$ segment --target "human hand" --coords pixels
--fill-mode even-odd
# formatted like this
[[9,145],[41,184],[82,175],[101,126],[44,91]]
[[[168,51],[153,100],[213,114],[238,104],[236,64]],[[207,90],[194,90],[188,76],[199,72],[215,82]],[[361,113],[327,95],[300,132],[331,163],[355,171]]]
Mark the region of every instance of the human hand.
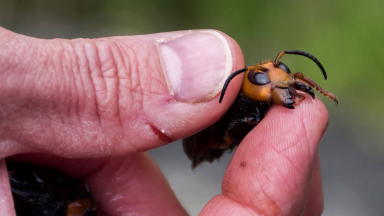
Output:
[[[88,183],[102,215],[122,215],[127,213],[141,215],[186,215],[158,167],[144,151],[191,135],[213,123],[227,110],[235,98],[241,83],[241,77],[236,77],[227,90],[225,101],[219,106],[217,96],[225,80],[232,71],[244,67],[244,60],[239,46],[230,37],[215,31],[184,31],[140,36],[66,40],[42,40],[15,34],[0,28],[0,122],[0,180],[0,215],[14,215],[4,158],[13,155],[15,159],[27,161],[55,168],[76,178],[82,178]],[[329,114],[320,101],[307,98],[294,111],[277,106],[272,107],[266,118],[245,138],[237,150],[223,180],[223,194],[211,199],[200,215],[296,215],[303,211],[308,215],[318,215],[322,213],[323,202],[317,146],[325,130]]]
[[222,185],[222,194],[213,198],[204,208],[200,215],[321,215],[324,205],[318,149],[318,145],[326,129],[328,121],[328,114],[325,107],[317,97],[314,101],[309,95],[302,95],[306,98],[293,110],[275,104],[269,111],[267,115],[243,140],[237,149],[225,173]]

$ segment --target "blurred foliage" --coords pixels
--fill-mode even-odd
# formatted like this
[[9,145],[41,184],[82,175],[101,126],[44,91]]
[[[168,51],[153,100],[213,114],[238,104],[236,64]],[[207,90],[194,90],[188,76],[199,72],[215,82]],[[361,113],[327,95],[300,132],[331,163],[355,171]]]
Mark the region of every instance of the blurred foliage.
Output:
[[218,29],[233,37],[240,45],[244,53],[247,65],[256,63],[267,58],[273,58],[282,49],[297,49],[310,52],[322,62],[328,73],[328,81],[324,81],[318,68],[309,59],[286,56],[282,60],[290,66],[292,71],[302,71],[317,81],[323,87],[339,96],[340,104],[336,109],[329,100],[322,100],[327,104],[331,114],[336,113],[346,125],[366,124],[368,130],[374,129],[383,134],[384,118],[380,113],[384,106],[381,85],[384,81],[383,66],[384,53],[381,47],[384,34],[383,15],[384,2],[376,0],[340,1],[308,1],[304,0],[286,1],[276,1],[188,0],[139,0],[110,0],[0,0],[0,25],[17,32],[33,36],[46,38],[61,37],[71,38],[76,37],[92,37],[131,34],[141,34],[188,29]]

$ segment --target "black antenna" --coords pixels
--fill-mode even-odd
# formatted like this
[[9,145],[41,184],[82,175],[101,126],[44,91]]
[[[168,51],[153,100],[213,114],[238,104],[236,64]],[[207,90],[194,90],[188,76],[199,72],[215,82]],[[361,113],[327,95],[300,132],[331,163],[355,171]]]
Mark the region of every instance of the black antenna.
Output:
[[248,69],[247,68],[243,68],[243,69],[238,70],[232,73],[227,79],[224,85],[220,96],[219,103],[221,103],[225,93],[226,89],[228,85],[231,80],[232,79],[236,76],[243,72],[244,72]]
[[[325,79],[327,79],[327,75],[324,68],[317,58],[310,54],[306,52],[297,50],[290,50],[288,51],[283,51],[281,52],[285,52],[280,55],[280,53],[279,53],[278,57],[280,56],[280,58],[283,54],[294,54],[304,56],[311,59],[312,60],[316,63],[321,70],[323,74]],[[277,61],[278,59],[277,57]],[[276,61],[275,63],[277,63]]]

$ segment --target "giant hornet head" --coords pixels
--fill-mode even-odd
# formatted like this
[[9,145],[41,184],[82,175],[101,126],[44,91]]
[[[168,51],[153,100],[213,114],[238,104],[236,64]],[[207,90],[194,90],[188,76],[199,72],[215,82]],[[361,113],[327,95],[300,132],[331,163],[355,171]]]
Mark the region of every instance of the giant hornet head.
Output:
[[331,98],[338,105],[338,100],[336,96],[320,87],[318,84],[308,77],[304,76],[302,72],[291,73],[290,69],[283,63],[278,60],[285,54],[292,54],[301,55],[311,59],[318,65],[327,80],[327,76],[324,68],[321,64],[314,56],[306,52],[295,50],[292,51],[282,51],[279,53],[274,61],[266,61],[253,66],[249,66],[234,72],[229,76],[224,85],[220,98],[220,104],[224,96],[227,87],[230,81],[237,75],[245,71],[245,74],[241,89],[242,94],[251,99],[262,102],[270,102],[282,105],[290,109],[294,109],[293,105],[297,105],[305,98],[297,93],[296,90],[302,91],[310,95],[314,98],[313,88],[325,96]]

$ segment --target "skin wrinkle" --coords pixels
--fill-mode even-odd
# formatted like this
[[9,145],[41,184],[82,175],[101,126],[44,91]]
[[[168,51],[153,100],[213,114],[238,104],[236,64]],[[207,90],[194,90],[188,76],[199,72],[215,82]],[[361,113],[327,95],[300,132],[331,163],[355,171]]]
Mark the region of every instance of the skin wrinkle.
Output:
[[[63,137],[61,142],[66,143],[68,149],[75,149],[77,142],[73,142],[70,140],[79,140],[77,133],[71,133],[72,130],[76,130],[80,127],[82,132],[81,122],[79,118],[79,104],[80,92],[77,85],[75,75],[79,72],[75,70],[71,70],[68,68],[74,68],[71,66],[72,61],[68,60],[66,53],[69,52],[68,49],[62,49],[66,45],[60,40],[54,40],[53,43],[55,44],[59,44],[59,51],[57,51],[57,47],[53,53],[57,53],[60,57],[55,56],[51,59],[55,60],[59,59],[56,64],[60,64],[62,68],[56,72],[63,71],[70,71],[70,73],[62,79],[64,83],[62,86],[64,86],[64,89],[68,89],[69,95],[69,99],[68,97],[69,102],[63,104],[70,104],[64,116],[61,111],[59,114],[61,118],[60,123],[58,123],[58,127],[60,127],[62,123],[65,129],[65,125],[69,125],[68,131],[65,131],[59,135],[54,137]],[[72,119],[75,115],[78,121],[74,123]],[[74,48],[71,46],[67,46],[67,48]],[[64,65],[63,62],[69,63]],[[67,136],[67,134],[71,134],[71,136]],[[53,124],[56,122],[52,122]],[[80,126],[77,125],[80,124]],[[55,132],[55,130],[52,131]]]
[[[84,89],[85,87],[82,76],[79,73],[80,70],[78,69],[79,65],[74,63],[77,59],[77,55],[68,55],[69,50],[68,52],[66,49],[62,49],[62,60],[67,60],[65,61],[70,63],[68,64],[70,68],[77,68],[77,70],[69,70],[73,73],[69,73],[72,79],[70,83],[74,83],[75,84],[71,85],[75,87],[70,89],[72,89],[71,94],[71,107],[72,113],[71,118],[76,118],[76,119],[79,123],[80,124],[78,128],[80,129],[82,134],[86,133],[85,132],[82,121],[81,120],[81,114],[80,109],[81,105],[80,98],[85,98],[84,92],[86,91]],[[70,56],[68,57],[74,56],[75,60],[71,62],[71,59],[67,57]],[[79,82],[84,84],[79,86],[80,85],[76,84]],[[67,46],[71,48],[71,51],[73,51],[73,47],[71,46]],[[62,45],[61,48],[65,45]]]
[[[88,61],[84,54],[85,52],[84,47],[79,43],[79,39],[75,39],[77,40],[73,40],[71,45],[74,49],[75,59],[72,60],[75,62],[80,62],[77,67],[78,71],[77,73],[80,74],[81,79],[83,84],[85,81],[88,81],[90,86],[91,86],[92,90],[91,92],[87,91],[84,92],[85,96],[85,100],[90,102],[89,97],[92,97],[92,100],[94,100],[94,104],[86,108],[89,108],[91,112],[91,117],[93,113],[96,118],[95,120],[99,123],[97,124],[100,125],[100,117],[98,114],[97,110],[96,91],[95,86],[93,82],[91,73],[89,71],[89,65]],[[88,70],[83,70],[85,69],[81,67],[85,65],[88,69]],[[86,114],[89,111],[83,109],[83,110]],[[86,80],[85,78],[84,80],[82,75],[86,75]],[[97,140],[97,134],[95,134],[94,139],[96,138]],[[81,85],[85,87],[86,89],[86,84]],[[79,114],[79,118],[83,118]],[[81,119],[80,122],[84,122]],[[93,121],[93,117],[91,121]],[[85,103],[84,106],[86,105]]]
[[[147,93],[142,90],[147,86],[151,88],[152,84],[146,85],[146,83],[156,81],[160,82],[157,77],[154,79],[149,79],[146,77],[140,76],[141,74],[146,75],[145,70],[151,70],[147,59],[144,60],[143,63],[139,63],[135,64],[136,60],[132,60],[132,58],[129,58],[131,53],[136,57],[136,52],[126,52],[131,63],[129,68],[137,68],[136,70],[132,69],[127,77],[131,77],[126,79],[122,79],[123,75],[124,68],[120,68],[120,66],[114,66],[118,68],[119,89],[120,89],[117,95],[118,100],[122,100],[121,98],[125,97],[129,97],[128,101],[136,101],[133,105],[133,109],[128,109],[119,103],[118,109],[131,110],[130,112],[138,113],[138,117],[139,116],[147,118],[146,110],[147,111],[146,101],[149,101],[149,99],[144,99],[151,97],[151,92]],[[129,95],[123,95],[122,90],[128,89],[126,88],[120,87],[124,85],[121,81],[124,80],[131,81],[131,85],[127,87],[131,90],[128,91]],[[115,61],[120,61],[117,59],[121,56],[115,53],[121,53],[121,49],[115,43],[111,46],[115,45],[118,47],[117,51],[110,51],[115,59]],[[143,69],[143,73],[134,73],[140,71],[137,67],[140,65]],[[125,119],[125,122],[138,122],[135,120]],[[100,113],[101,122],[103,120],[103,113]],[[129,51],[135,49],[134,47],[126,49]],[[122,118],[120,113],[120,123]],[[103,42],[110,43],[104,40]],[[99,44],[96,44],[97,49]],[[100,49],[96,52],[101,52]],[[133,78],[138,76],[138,79]],[[150,103],[148,107],[151,107]],[[135,80],[138,81],[140,82],[135,82]]]
[[[161,83],[161,85],[164,85],[160,78],[156,76],[156,74],[146,71],[153,71],[156,69],[151,69],[152,65],[157,65],[156,63],[150,64],[152,60],[151,55],[151,52],[147,53],[141,53],[147,49],[141,47],[136,47],[134,46],[130,49],[135,50],[134,54],[142,55],[146,56],[150,56],[149,58],[144,59],[144,61],[140,62],[136,71],[139,78],[140,83],[137,84],[137,88],[131,88],[131,93],[135,99],[135,102],[139,102],[134,106],[140,106],[135,108],[135,110],[138,110],[139,116],[141,118],[148,119],[143,124],[147,124],[148,121],[156,125],[156,123],[151,120],[147,114],[153,105],[153,102],[149,99],[156,94],[156,90],[152,86],[158,86],[158,83]],[[150,135],[157,139],[156,133],[151,132]],[[164,94],[159,93],[160,96],[164,96]],[[159,82],[154,84],[154,81]],[[146,76],[140,76],[144,74]],[[155,59],[159,61],[156,57]],[[133,120],[136,122],[138,120]],[[143,90],[146,89],[146,91]]]
[[[271,145],[270,147],[275,151],[277,155],[281,156],[286,160],[288,161],[290,165],[294,168],[294,170],[298,171],[299,169],[294,163],[288,156],[284,154],[284,150],[278,150],[275,146]],[[300,142],[301,141],[297,142],[300,143]]]
[[[149,96],[153,94],[157,94],[155,89],[152,87],[157,86],[162,86],[164,82],[162,79],[166,80],[163,74],[160,75],[163,77],[159,77],[155,75],[152,74],[154,73],[147,73],[151,75],[150,76],[149,79],[144,79],[142,80],[146,81],[141,83],[141,87],[144,88],[149,89],[149,93],[146,93],[142,92],[143,96],[145,97]],[[154,63],[150,63],[151,59],[150,57],[147,62],[146,60],[145,63],[145,64],[147,71],[162,71],[162,67],[158,66],[159,64]],[[149,100],[144,98],[143,101],[151,101]],[[151,65],[154,65],[158,68],[152,68],[153,66]],[[163,93],[159,93],[159,95],[163,95]],[[157,57],[156,60],[160,61]],[[150,54],[151,53],[146,54],[149,56]],[[147,84],[148,80],[150,82]]]
[[[131,103],[127,103],[128,106],[132,106],[132,111],[140,113],[143,109],[142,98],[141,84],[140,80],[141,80],[139,71],[139,65],[138,58],[134,49],[130,44],[125,44],[127,49],[126,50],[126,58],[124,58],[130,60],[125,65],[129,64],[128,65],[129,69],[126,69],[127,73],[127,78],[124,80],[129,81],[131,81],[127,83],[128,85],[124,87],[130,90],[126,93],[129,93],[128,96],[130,99],[127,101],[135,101],[134,105]],[[124,95],[125,98],[128,95]]]
[[[136,54],[136,50],[128,44],[128,45],[125,46],[128,47],[127,52],[127,59],[129,59],[129,68],[127,71],[131,72],[130,73],[127,77],[129,81],[131,81],[130,86],[129,84],[130,90],[136,90],[135,86],[136,87],[139,86],[140,82],[139,66],[138,57]],[[138,73],[133,73],[135,71]],[[132,101],[134,101],[133,99],[132,97]]]
[[[30,71],[41,71],[38,69],[45,68],[48,70],[42,72],[43,76],[40,75],[34,76],[34,80],[31,82],[36,84],[36,86],[46,86],[48,90],[49,89],[55,89],[54,87],[54,83],[49,81],[52,80],[51,74],[52,68],[50,64],[49,63],[49,59],[51,58],[47,58],[45,54],[46,50],[44,46],[35,52],[34,53],[34,58],[33,60],[29,59],[26,61],[28,65],[33,65],[33,67]],[[52,98],[58,99],[57,95],[56,97],[57,92],[53,92],[53,96],[50,96],[50,92],[45,91],[41,91],[37,88],[33,88],[33,97],[36,98],[40,95],[40,96],[48,101]],[[41,110],[45,113],[49,110],[46,109],[49,107],[45,106]],[[29,61],[31,61],[35,63],[36,64],[30,64]],[[26,88],[27,92],[31,88]],[[31,80],[27,80],[28,83]]]
[[[139,178],[142,174],[142,172],[135,172],[135,175],[123,175],[126,173],[133,173],[132,171],[136,165],[132,163],[132,159],[128,160],[123,160],[125,161],[117,160],[112,160],[108,166],[105,166],[101,169],[99,169],[99,173],[104,173],[101,175],[105,176],[107,172],[110,177],[107,179],[113,183],[111,184],[117,185],[121,185],[118,191],[131,191],[133,186],[140,184]],[[131,206],[135,205],[140,207],[146,203],[146,200],[141,198],[139,199],[134,196],[130,196],[129,194],[123,195],[125,194],[119,194],[124,198],[125,202],[129,202]],[[111,193],[107,192],[106,196],[111,199],[115,198],[116,196],[111,197]],[[128,212],[134,212],[136,208],[132,207]],[[128,209],[126,207],[122,207],[121,211]],[[133,153],[132,157],[134,158],[138,155]],[[115,200],[110,200],[111,202]],[[113,206],[113,202],[111,203]]]
[[[151,82],[152,82],[150,86],[151,92],[153,94],[158,94],[156,89],[152,88],[155,86],[162,86],[166,89],[168,89],[164,81],[166,78],[164,73],[163,73],[159,76],[151,76]],[[158,68],[152,69],[155,71],[161,71],[162,69],[162,67],[156,66]],[[170,92],[169,95],[171,95]]]
[[[160,62],[160,58],[156,55],[158,53],[153,53],[150,51],[152,47],[150,46],[157,47],[159,43],[155,43],[153,44],[145,45],[148,46],[143,49],[142,47],[138,47],[135,49],[137,54],[138,53],[144,56],[151,56],[142,64],[143,66],[144,67],[139,70],[146,70],[150,72],[148,73],[144,73],[150,75],[149,79],[144,79],[141,83],[141,87],[148,89],[150,94],[156,94],[157,90],[153,87],[164,86],[166,78],[164,74],[165,73],[161,73],[157,76],[150,71],[163,71],[163,68],[159,62]],[[161,96],[165,93],[161,92]],[[166,89],[168,89],[168,86],[165,86]],[[149,84],[147,86],[148,81],[149,80]],[[155,84],[154,81],[158,81]],[[155,66],[157,68],[152,68]],[[147,53],[142,53],[145,52]]]
[[[305,136],[301,136],[303,135],[303,133],[298,131],[297,135],[294,136],[296,137],[300,138],[299,139],[295,146],[301,146],[305,145],[307,148],[307,160],[310,161],[311,156],[311,152],[310,150],[308,133],[309,133],[308,129],[305,124],[303,118],[298,118],[300,119],[299,122],[301,127],[298,128],[304,128],[305,133],[304,131]],[[293,162],[284,154],[281,154],[282,156],[288,160],[293,167],[294,169],[299,171],[299,168],[295,166]],[[309,185],[308,183],[306,190],[305,188],[304,194],[306,194],[308,193]],[[289,185],[287,181],[287,179],[282,179],[285,181],[286,185]],[[302,212],[306,209],[304,208],[300,210]],[[313,161],[310,166],[311,168],[313,165]],[[295,182],[297,181],[293,181],[291,182]],[[305,199],[304,202],[306,202]],[[304,204],[303,206],[305,206]],[[296,207],[295,209],[297,209]],[[309,174],[310,176],[310,173]]]
[[[72,71],[74,75],[80,75],[75,77],[75,82],[80,79],[80,83],[76,85],[81,87],[82,91],[76,91],[79,98],[78,102],[79,111],[78,112],[78,116],[79,124],[82,129],[82,132],[86,134],[91,134],[90,139],[85,142],[98,142],[99,136],[100,124],[100,120],[97,112],[95,88],[94,88],[91,75],[89,69],[89,65],[86,54],[84,56],[85,49],[79,41],[83,40],[76,39],[69,42],[68,44],[73,52],[72,59],[71,57],[72,62],[80,62],[80,64],[74,64],[71,71]],[[88,103],[91,101],[95,101],[93,105]],[[84,96],[84,100],[79,99]],[[84,129],[88,127],[93,129]],[[85,101],[85,103],[81,103],[81,101]],[[103,148],[102,144],[99,148]],[[94,89],[90,92],[89,89]],[[97,125],[93,123],[98,122]],[[70,50],[69,48],[65,50]]]
[[[232,201],[243,207],[243,209],[249,209],[247,210],[251,211],[252,215],[265,215],[262,213],[265,213],[264,209],[261,209],[257,207],[254,205],[252,204],[256,201],[251,200],[253,201],[244,202],[247,200],[241,201],[233,199],[235,198],[230,198],[229,194],[224,195],[226,196]],[[256,175],[255,178],[256,178],[256,182],[259,186],[260,190],[258,190],[258,194],[261,193],[267,198],[264,200],[259,199],[258,202],[259,205],[261,200],[264,203],[268,203],[268,201],[275,203],[267,194],[266,191],[262,185],[261,184],[258,175]],[[263,184],[267,186],[269,185],[265,184]],[[233,197],[235,197],[234,195]],[[278,210],[280,210],[279,208]]]
[[[80,107],[79,99],[85,92],[78,89],[79,85],[76,83],[77,79],[75,78],[79,70],[74,70],[72,64],[72,59],[68,58],[67,52],[68,53],[74,50],[74,48],[71,43],[65,42],[61,40],[54,40],[53,43],[58,45],[53,55],[52,60],[58,59],[58,61],[52,63],[60,65],[64,68],[58,71],[69,71],[68,75],[61,79],[64,82],[62,90],[64,91],[68,88],[69,97],[63,99],[69,101],[62,104],[68,104],[67,112],[63,115],[61,111],[59,114],[60,121],[56,121],[55,117],[51,123],[51,124],[57,127],[52,128],[60,128],[62,124],[64,128],[68,129],[59,134],[54,136],[62,140],[57,140],[61,143],[66,143],[66,148],[70,150],[76,149],[76,145],[81,144],[76,141],[81,140],[78,133],[72,133],[72,131],[79,131],[79,128],[84,134],[84,129],[82,125],[80,118],[79,105]],[[77,55],[72,55],[76,59]],[[67,47],[67,50],[62,48]],[[55,54],[56,52],[57,56],[54,56]],[[65,64],[62,62],[66,62]]]
[[[310,144],[309,139],[309,130],[304,122],[304,118],[300,118],[299,122],[300,122],[301,127],[299,128],[304,128],[305,133],[305,136],[299,136],[300,138],[300,142],[307,147],[307,161],[310,161],[309,170],[311,170],[315,161],[309,159],[313,158],[311,156],[313,152],[311,152],[311,149],[309,145]],[[301,215],[304,213],[306,204],[307,203],[309,190],[310,184],[307,184],[305,189],[304,190],[304,194],[307,195],[302,198],[304,198],[303,202],[304,202],[303,208],[301,209],[300,214]],[[308,179],[311,179],[312,172],[308,172]],[[297,203],[297,205],[300,205],[300,203]],[[312,121],[311,119],[308,121]]]
[[82,73],[80,68],[80,64],[75,63],[80,61],[79,55],[77,53],[73,43],[72,43],[65,41],[64,44],[68,46],[65,46],[71,49],[64,49],[66,54],[67,52],[69,57],[68,62],[71,63],[67,65],[71,65],[72,72],[74,80],[76,91],[75,95],[77,95],[76,100],[76,112],[75,110],[76,117],[80,123],[80,127],[82,131],[82,134],[86,132],[84,128],[84,117],[86,121],[90,121],[87,114],[86,119],[83,113],[82,112],[87,110],[87,102],[83,104],[82,105],[82,101],[88,101],[89,96],[88,95],[93,95],[93,99],[94,97],[94,91],[90,94],[85,90],[88,89],[88,84],[87,86],[86,81],[83,77],[83,74],[87,74],[89,77],[90,75],[86,73]]
[[[144,83],[148,80],[145,76],[143,78],[142,74],[148,74],[144,71],[149,69],[148,68],[148,61],[146,58],[144,61],[140,62],[138,60],[137,54],[135,53],[139,52],[134,48],[136,47],[132,47],[132,53],[134,56],[135,61],[136,65],[135,64],[135,69],[130,71],[130,77],[134,78],[131,84],[130,89],[133,95],[132,94],[133,101],[139,100],[138,106],[140,107],[136,107],[135,111],[139,111],[143,110],[145,113],[145,110],[143,102],[144,101],[143,97],[145,96],[143,90],[146,87]],[[143,68],[138,68],[142,65]],[[142,55],[145,56],[147,55]]]
[[[118,140],[123,138],[123,126],[120,113],[120,104],[121,96],[120,98],[121,92],[121,87],[119,75],[121,70],[120,71],[119,65],[117,62],[117,58],[121,59],[122,57],[120,50],[113,42],[110,43],[108,43],[107,51],[109,51],[112,56],[112,57],[109,61],[113,62],[112,63],[110,70],[115,72],[112,74],[114,75],[116,79],[116,83],[115,88],[117,88],[115,97],[117,98],[112,102],[116,101],[116,103],[110,103],[112,104],[110,105],[115,104],[116,106],[116,114],[118,125],[114,127],[118,128],[119,134]],[[104,71],[102,71],[104,78],[104,80],[107,76],[104,76],[107,72],[106,73],[107,69],[104,69]],[[97,50],[99,59],[100,59],[100,50]],[[107,65],[106,63],[102,62],[101,61],[101,65]],[[109,77],[108,78],[112,78],[114,77]]]
[[[90,70],[91,77],[94,86],[96,99],[96,112],[99,118],[99,132],[97,138],[97,143],[100,144],[101,151],[110,154],[110,146],[112,141],[105,136],[106,132],[110,129],[110,123],[114,124],[113,115],[110,121],[110,109],[108,109],[110,101],[108,96],[109,92],[108,83],[111,81],[104,76],[105,71],[101,68],[102,64],[99,56],[100,52],[97,45],[89,42],[85,45],[90,44],[89,48],[86,48],[86,54],[89,63],[88,67]],[[113,125],[113,129],[116,127]],[[91,61],[94,60],[94,62]]]
[[[0,42],[3,41],[5,42],[0,46],[4,47],[4,49],[0,50],[0,52],[12,50],[14,50],[15,54],[10,53],[11,55],[7,53],[6,53],[9,58],[0,58],[0,62],[3,69],[3,71],[10,71],[11,68],[12,70],[10,76],[14,75],[13,74],[12,72],[17,70],[22,66],[19,64],[11,64],[15,62],[21,62],[18,60],[22,55],[23,54],[18,52],[24,52],[25,42],[26,41],[21,41],[17,40],[17,37],[12,37],[11,41],[10,39],[9,41],[9,37],[5,37],[4,39],[0,40]],[[8,81],[10,80],[8,79],[4,79]],[[12,88],[12,85],[8,86]],[[4,32],[2,31],[0,31],[0,32]]]
[[[93,77],[91,73],[90,64],[88,60],[88,55],[86,54],[85,47],[81,44],[83,43],[75,43],[74,46],[75,46],[75,50],[77,50],[77,54],[79,59],[79,61],[84,61],[85,65],[87,66],[87,70],[83,72],[81,72],[82,69],[80,68],[80,73],[85,73],[89,75],[89,79],[91,82],[93,90],[94,98],[94,107],[95,111],[94,114],[96,115],[99,125],[101,125],[101,121],[100,116],[98,110],[96,91],[96,84],[92,78]],[[79,58],[80,56],[84,56],[86,58]],[[75,41],[78,42],[79,38]],[[80,54],[79,51],[82,51]]]
[[[47,63],[46,67],[49,68],[48,71],[53,71],[49,74],[54,74],[60,77],[58,80],[61,82],[57,87],[60,89],[55,88],[51,88],[58,90],[53,92],[55,94],[51,97],[57,97],[59,101],[64,101],[60,104],[68,104],[68,106],[60,107],[53,103],[52,104],[53,107],[49,107],[48,109],[56,110],[60,110],[65,109],[66,112],[61,112],[57,114],[52,114],[52,120],[50,125],[52,129],[52,131],[55,135],[54,137],[61,138],[60,142],[65,140],[63,133],[57,132],[61,134],[56,134],[54,128],[55,125],[68,125],[72,126],[72,120],[71,122],[72,117],[71,113],[73,109],[73,100],[77,100],[77,97],[73,97],[73,90],[71,81],[74,80],[73,75],[75,73],[69,73],[68,77],[63,74],[59,73],[59,71],[65,71],[66,67],[65,69],[62,59],[63,59],[63,49],[57,49],[57,47],[54,51],[51,43],[47,43],[47,46],[44,46],[43,53],[50,53],[45,55],[47,59]],[[61,94],[63,91],[69,93],[70,97],[67,98],[62,96]],[[63,46],[55,46],[61,48]]]
[[[155,86],[153,85],[159,86],[165,83],[161,81],[163,80],[161,79],[156,76],[152,76],[151,82],[151,86]],[[156,89],[151,88],[151,94],[159,95],[163,95],[163,96],[165,95],[156,92]],[[168,95],[171,96],[171,94]],[[165,79],[164,77],[163,79]],[[166,86],[165,88],[167,88]]]
[[[38,79],[38,75],[36,74],[31,74],[33,75],[28,78],[26,77],[23,84],[20,88],[20,94],[24,97],[28,96],[28,94],[30,91],[32,98],[36,98],[35,95],[38,94],[37,91],[39,89],[35,88],[29,88],[30,83],[33,83],[37,81]],[[26,106],[30,106],[27,101],[26,103]],[[37,84],[36,82],[36,86],[39,86],[38,82]],[[37,71],[33,69],[32,69],[31,71]],[[27,89],[26,93],[25,90],[25,89]],[[28,101],[30,100],[28,99],[27,99]],[[24,75],[24,70],[23,73]]]
[[[63,104],[69,104],[66,115],[61,115],[61,118],[64,120],[68,117],[68,121],[72,126],[73,124],[71,120],[74,115],[71,113],[75,112],[75,116],[79,117],[78,112],[79,103],[78,103],[80,95],[79,94],[78,86],[76,83],[75,73],[76,75],[78,70],[73,70],[72,64],[72,60],[68,59],[68,55],[66,55],[70,50],[64,49],[66,42],[57,39],[53,39],[52,43],[46,43],[52,51],[51,60],[53,64],[55,74],[59,74],[60,71],[69,71],[72,73],[68,73],[68,76],[63,76],[63,79],[59,79],[65,83],[59,86],[64,86],[63,91],[68,88],[69,96],[68,103]],[[69,48],[74,48],[70,46],[66,46]],[[51,46],[56,44],[58,46]],[[59,65],[58,67],[54,65]],[[62,91],[58,91],[59,93]],[[66,122],[62,121],[60,122]]]
[[[268,178],[266,179],[269,180],[264,182],[266,183],[262,185],[260,182],[259,177],[259,175],[255,175],[256,181],[257,182],[259,186],[258,188],[260,188],[259,192],[263,192],[261,193],[266,197],[266,201],[264,201],[264,203],[268,203],[268,201],[274,203],[276,202],[269,196],[267,192],[266,187],[268,187],[268,186],[267,182],[270,182],[268,176],[268,172],[267,170],[261,162],[260,164],[260,160],[256,159],[258,167],[262,170],[260,173],[260,174],[264,174],[264,178]],[[260,214],[261,209],[255,208],[257,209],[254,209],[250,206],[246,206],[249,208],[254,210],[253,211],[257,214]],[[277,209],[280,213],[280,209],[278,208]],[[276,208],[275,208],[271,210],[276,210]]]
[[[298,145],[296,141],[295,137],[301,137],[300,134],[301,134],[300,131],[295,130],[295,132],[296,132],[294,136],[289,136],[288,138],[290,139],[286,140],[286,136],[281,143],[286,143],[286,145],[280,145],[276,146],[279,147],[282,149],[278,149],[273,145],[269,145],[275,147],[276,151],[280,153],[281,152],[287,151],[292,148],[296,148]],[[292,130],[288,129],[287,134],[289,133],[292,134]],[[280,124],[280,120],[278,119],[275,121],[279,124]],[[276,136],[279,136],[279,134],[276,134]],[[290,143],[291,143],[291,145],[287,145]]]
[[[222,194],[232,201],[243,207],[243,209],[246,209],[252,213],[251,215],[264,215],[265,211],[262,210],[264,209],[260,209],[252,205],[255,201],[251,201],[245,202],[247,201],[242,199],[240,200],[237,199],[237,193],[233,192],[230,191],[232,190],[228,190],[222,189]],[[258,184],[259,191],[257,192],[259,193],[261,192],[266,198],[266,199],[262,201],[265,203],[269,201],[273,203],[275,203],[267,194],[266,190],[265,190],[264,186],[262,186],[259,179],[259,175],[255,175],[257,185]],[[258,159],[256,160],[258,169],[263,170],[267,173],[267,171],[263,165],[262,165]],[[268,178],[268,174],[265,174],[264,177]],[[223,184],[222,188],[226,188]],[[264,172],[259,172],[260,174]],[[267,186],[269,185],[265,184],[263,184]],[[233,181],[232,184],[234,184]],[[260,198],[259,201],[261,200]]]
[[311,150],[309,144],[310,143],[309,140],[309,135],[308,137],[309,131],[305,123],[304,124],[304,120],[303,118],[299,118],[301,119],[299,120],[301,125],[301,128],[304,128],[305,132],[305,137],[301,136],[300,137],[301,139],[305,138],[305,142],[304,143],[308,144],[306,145],[307,147],[307,151],[308,161],[310,161],[312,151],[311,153]]
[[[295,148],[296,147],[290,147],[287,149],[279,150],[274,146],[271,146],[274,151],[275,151],[277,155],[280,155],[287,160],[294,169],[295,170],[297,171],[300,170],[294,163],[290,157],[284,154],[288,149]],[[301,141],[297,142],[300,143],[300,142]]]
[[[63,83],[57,86],[60,88],[55,92],[62,101],[63,99],[63,104],[69,104],[64,115],[60,112],[59,114],[60,122],[64,124],[68,124],[72,125],[71,117],[72,117],[71,113],[75,110],[73,101],[78,99],[78,97],[74,97],[74,91],[77,92],[77,85],[75,85],[75,91],[73,88],[74,72],[70,73],[66,76],[58,72],[62,71],[66,71],[66,68],[63,62],[69,62],[64,60],[64,51],[60,42],[54,40],[53,43],[47,43],[47,47],[45,46],[46,51],[43,51],[51,54],[47,57],[50,64],[46,67],[51,67],[54,74],[58,76],[63,77],[58,79]],[[68,99],[62,97],[61,92],[67,90],[69,95]],[[54,50],[52,44],[58,44]],[[59,111],[63,107],[58,107],[57,107]]]
[[[143,92],[143,88],[141,80],[143,80],[143,79],[140,72],[138,71],[130,71],[137,77],[136,82],[131,82],[134,83],[134,87],[133,85],[129,87],[131,95],[132,101],[136,101],[132,105],[131,104],[132,108],[131,112],[133,112],[137,114],[129,121],[130,123],[134,122],[137,124],[132,124],[133,128],[140,127],[142,127],[141,123],[142,124],[147,124],[147,119],[148,119],[147,115],[147,111],[144,102],[146,96]],[[136,143],[131,143],[131,144],[137,151],[141,151],[141,147],[139,145],[138,147]],[[140,121],[141,118],[146,119],[146,121]],[[135,134],[131,134],[129,135],[133,135]]]
[[[48,120],[54,120],[49,124],[47,124],[53,126],[57,123],[61,122],[65,123],[66,118],[65,117],[65,113],[64,116],[60,115],[62,112],[59,115],[49,116],[49,115],[45,118],[41,118],[37,117],[37,122],[34,121],[26,116],[29,120],[25,121],[25,126],[32,125],[39,125],[39,121],[40,122]],[[36,115],[40,116],[39,112],[51,112],[51,109],[54,109],[57,105],[54,103],[47,107],[35,106],[23,107],[25,108],[24,110],[32,109],[33,110],[38,111],[30,114],[32,115]],[[49,131],[54,132],[51,127],[49,128],[44,128],[43,130],[45,134],[50,133]],[[49,95],[49,98],[54,98],[59,99],[61,98],[57,97],[61,95],[55,95],[56,92],[53,92],[54,95]],[[50,68],[50,70],[57,70],[57,67],[46,66],[48,67],[46,68]],[[35,127],[36,128],[32,128],[31,132],[37,131],[40,129]],[[35,139],[38,137],[33,137],[34,141],[38,143],[39,139]],[[39,82],[43,82],[43,84],[49,80],[45,79],[44,80],[42,81],[36,81]],[[26,89],[28,87],[23,85],[22,89]],[[21,118],[23,114],[23,112],[21,112],[19,117]],[[40,101],[36,101],[36,103],[40,103]],[[27,131],[25,130],[21,130],[20,132],[23,131]],[[70,129],[66,131],[70,132]],[[48,64],[50,64],[48,60]],[[64,110],[68,110],[70,109],[66,109]],[[59,90],[62,91],[62,89]],[[23,125],[18,125],[21,126]]]
[[121,67],[122,69],[126,68],[126,63],[124,60],[122,51],[119,47],[118,44],[112,42],[118,53],[118,55],[115,55],[113,52],[113,57],[114,65],[118,65],[116,61],[116,56],[118,56],[120,57],[119,61],[121,65],[117,70],[118,70],[117,73],[118,78],[117,82],[117,89],[118,87],[116,94],[117,92],[116,98],[117,96],[117,109],[118,107],[117,114],[118,118],[120,127],[120,136],[122,140],[124,136],[124,131],[123,127],[122,118],[120,110],[120,107],[122,110],[124,106],[121,104],[123,98],[122,89],[123,87],[121,83],[121,79],[123,79],[124,75],[120,69]]

